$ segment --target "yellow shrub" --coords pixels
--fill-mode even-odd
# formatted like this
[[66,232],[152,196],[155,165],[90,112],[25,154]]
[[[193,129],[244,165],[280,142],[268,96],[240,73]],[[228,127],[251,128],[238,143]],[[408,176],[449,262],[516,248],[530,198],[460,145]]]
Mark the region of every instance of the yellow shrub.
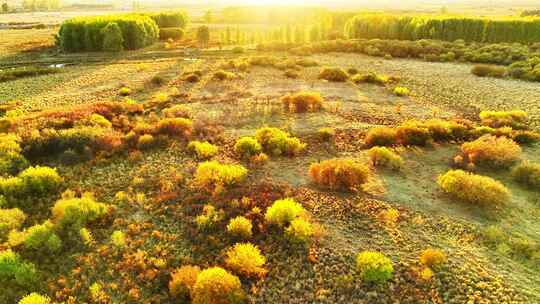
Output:
[[288,95],[281,98],[282,103],[287,111],[295,113],[302,113],[310,111],[313,112],[318,111],[322,108],[324,100],[318,92],[300,92],[293,95]]
[[295,219],[300,216],[304,214],[304,208],[298,203],[292,199],[288,198],[286,199],[278,200],[274,202],[272,206],[267,209],[265,216],[265,220],[270,224],[277,225],[281,227],[289,224]]
[[517,111],[510,111],[506,112],[502,111],[501,112],[495,111],[482,111],[479,115],[483,125],[494,128],[508,127],[512,127],[514,129],[527,129],[528,118],[527,113],[523,111],[515,110]]
[[196,170],[194,180],[197,185],[201,187],[223,187],[232,186],[241,182],[244,181],[247,175],[247,169],[240,165],[234,165],[222,164],[216,161],[208,161],[199,164]]
[[20,228],[25,220],[26,220],[26,216],[24,212],[19,209],[0,209],[0,240],[2,240],[4,235],[7,235],[9,231]]
[[389,149],[385,147],[373,147],[368,151],[368,155],[370,158],[374,166],[379,166],[388,167],[392,169],[398,170],[403,166],[404,162],[400,155]]
[[219,267],[213,267],[201,271],[197,278],[192,294],[193,304],[237,304],[244,303],[245,297],[239,278],[229,273],[225,270]]
[[395,87],[393,91],[393,92],[396,96],[400,96],[400,97],[404,96],[408,96],[410,93],[409,89],[404,87]]
[[446,174],[439,176],[438,181],[439,186],[446,192],[459,199],[469,203],[483,205],[500,205],[510,201],[510,191],[501,183],[491,178],[473,174],[460,170],[450,170]]
[[314,182],[320,186],[335,190],[344,189],[342,190],[358,189],[363,184],[367,182],[370,172],[369,168],[365,165],[349,159],[332,159],[316,163],[311,165],[309,169],[309,175]]
[[343,82],[347,81],[348,77],[348,75],[343,69],[339,68],[323,68],[320,73],[319,75],[319,79],[322,79],[334,82]]
[[181,267],[176,270],[171,274],[171,278],[169,282],[169,290],[170,294],[174,297],[186,299],[190,298],[192,293],[199,274],[201,270],[198,266],[193,266],[187,265]]
[[252,137],[246,136],[247,137],[242,137],[237,140],[235,144],[234,149],[236,153],[237,154],[242,157],[249,157],[247,158],[254,156],[258,154],[262,151],[262,147],[256,139]]
[[521,184],[529,187],[534,190],[540,191],[540,164],[534,163],[529,163],[525,162],[513,168],[512,173],[514,179]]
[[262,255],[258,247],[250,243],[238,243],[228,250],[226,254],[225,261],[226,266],[233,271],[240,274],[247,276],[260,276],[266,273],[264,266],[266,262],[266,258]]
[[252,235],[252,224],[250,220],[242,216],[238,216],[230,220],[228,225],[227,226],[227,230],[231,235],[244,238],[250,238]]
[[497,137],[490,135],[485,135],[474,141],[465,143],[460,147],[463,153],[472,164],[497,168],[506,168],[510,166],[520,159],[521,153],[522,152],[521,147],[512,140],[505,137]]
[[422,264],[431,268],[440,266],[446,262],[446,255],[441,250],[429,248],[422,252],[419,258],[419,259]]
[[32,293],[22,298],[18,303],[19,304],[49,304],[51,303],[50,298],[40,295],[36,293]]
[[365,143],[368,147],[381,146],[394,146],[397,142],[397,133],[395,129],[387,127],[381,127],[377,128],[370,129],[366,135],[365,139]]
[[184,118],[167,118],[160,120],[157,124],[156,129],[159,134],[164,134],[172,136],[188,137],[192,133],[193,129],[193,123],[191,120]]
[[155,143],[155,139],[152,135],[148,134],[143,134],[145,135],[140,136],[137,141],[137,148],[141,150],[145,150],[154,147]]
[[218,153],[218,147],[209,143],[209,142],[192,141],[188,145],[188,149],[195,153],[199,159],[208,159],[212,157]]
[[297,218],[292,220],[289,226],[285,231],[287,236],[292,242],[301,243],[309,243],[314,234],[312,226],[310,222],[302,218]]
[[293,156],[298,154],[304,150],[307,145],[303,143],[297,138],[293,137],[288,133],[279,129],[275,128],[263,128],[258,130],[257,131],[255,137],[256,139],[261,145],[266,153],[276,156],[285,155]]
[[366,282],[382,283],[392,278],[393,272],[393,268],[392,261],[384,255],[382,253],[369,251],[365,251],[360,253],[359,253],[356,260],[357,268],[360,273],[362,280]]

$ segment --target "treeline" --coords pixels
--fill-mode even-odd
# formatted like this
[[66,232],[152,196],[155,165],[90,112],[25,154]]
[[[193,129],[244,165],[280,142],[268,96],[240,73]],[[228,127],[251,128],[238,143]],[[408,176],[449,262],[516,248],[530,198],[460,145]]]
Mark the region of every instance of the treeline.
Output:
[[322,8],[296,7],[227,7],[216,14],[214,22],[221,23],[244,24],[250,23],[253,24],[266,24],[311,23],[321,19],[324,16],[328,14],[328,11]]
[[526,10],[521,13],[521,17],[540,17],[540,9],[535,9],[537,10]]
[[25,10],[34,11],[46,11],[50,10],[59,9],[61,6],[61,1],[59,0],[24,0],[22,3],[23,7]]
[[152,44],[160,37],[160,27],[164,32],[168,32],[170,28],[183,30],[187,23],[187,17],[185,13],[181,12],[166,12],[164,13],[157,13],[135,14],[87,17],[78,17],[64,21],[56,38],[57,44],[63,51],[70,52],[93,51],[110,51],[133,50],[142,48]]
[[460,39],[470,42],[482,42],[489,43],[510,42],[531,43],[540,41],[540,19],[493,19],[458,17],[435,17],[413,16],[399,16],[383,14],[371,14],[369,15],[359,15],[351,19],[345,27],[345,33],[350,38],[362,38],[371,39],[375,38],[405,40],[433,39],[437,40],[452,41]]

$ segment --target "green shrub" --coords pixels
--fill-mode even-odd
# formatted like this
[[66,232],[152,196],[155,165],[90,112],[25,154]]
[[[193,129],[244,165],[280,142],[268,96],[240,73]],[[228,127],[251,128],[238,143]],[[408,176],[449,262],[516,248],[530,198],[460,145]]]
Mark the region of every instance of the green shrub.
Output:
[[487,65],[476,65],[471,69],[471,73],[477,76],[482,77],[492,77],[501,78],[505,76],[506,72],[506,68],[502,67],[493,66]]
[[258,141],[254,138],[245,136],[247,137],[242,137],[237,140],[234,146],[234,151],[235,149],[236,154],[244,158],[249,158],[258,154],[262,151],[262,148]]
[[379,146],[394,146],[397,142],[397,133],[395,129],[387,127],[380,127],[378,128],[374,128],[369,130],[365,138],[365,142],[366,146],[370,147]]
[[322,79],[334,82],[343,82],[347,81],[349,76],[348,75],[343,69],[339,68],[323,68],[320,73],[319,75],[319,79]]
[[239,274],[250,277],[252,276],[259,277],[266,273],[264,266],[266,262],[266,258],[261,253],[258,247],[250,243],[237,243],[226,252],[225,260],[225,264],[227,268]]
[[21,171],[29,167],[31,165],[26,158],[21,154],[13,152],[6,153],[0,154],[0,175],[16,175]]
[[262,147],[265,152],[271,155],[277,156],[284,155],[292,156],[297,155],[304,150],[306,145],[297,138],[293,137],[288,133],[279,129],[275,128],[263,128],[258,130],[257,131],[255,137]]
[[289,227],[287,227],[285,231],[286,235],[291,242],[295,243],[308,244],[311,240],[314,234],[313,228],[310,222],[303,218],[294,218],[290,223]]
[[[70,52],[93,51],[100,51],[104,50],[106,35],[110,32],[104,30],[109,24],[114,23],[118,25],[122,36],[123,48],[130,50],[139,49],[152,44],[158,39],[159,29],[155,22],[150,17],[132,14],[130,15],[119,15],[88,17],[78,17],[67,20],[62,23],[57,38],[57,44],[63,51]],[[116,49],[118,38],[115,32],[114,38],[109,41],[115,41],[114,45]],[[117,31],[116,27],[114,25],[109,29],[113,30]]]
[[57,192],[61,186],[63,182],[63,180],[57,172],[56,169],[40,166],[30,167],[21,172],[18,176],[22,181],[24,185],[25,192],[31,195],[41,195],[48,194],[52,192]]
[[384,255],[382,253],[370,251],[364,251],[359,253],[356,259],[357,268],[361,278],[364,282],[383,283],[391,279],[394,271],[392,261]]
[[333,159],[327,160],[318,163],[311,164],[308,174],[317,185],[334,190],[343,190],[358,189],[368,181],[370,170],[368,166],[351,159]]
[[24,232],[24,239],[23,244],[26,250],[45,251],[50,253],[54,253],[59,251],[62,246],[62,242],[58,235],[54,231],[53,223],[48,222],[43,223],[45,224],[38,225],[34,225]]
[[194,180],[195,184],[203,188],[216,188],[233,186],[245,180],[248,172],[247,169],[240,165],[226,164],[222,164],[216,161],[208,161],[199,164],[196,170]]
[[479,115],[483,125],[494,128],[509,127],[516,129],[526,129],[528,122],[528,117],[525,111],[514,111],[503,112],[493,111],[482,111]]
[[505,137],[498,137],[490,135],[485,135],[472,142],[464,143],[460,148],[468,161],[475,165],[497,168],[508,168],[520,159],[521,153],[522,151],[519,145],[512,140]]
[[526,186],[531,188],[534,190],[540,191],[540,164],[525,162],[513,168],[512,173],[513,178],[519,183]]
[[141,14],[147,16],[151,18],[157,25],[160,29],[167,28],[182,28],[182,29],[186,27],[189,21],[188,16],[185,12],[181,11],[171,11],[167,12],[161,12],[149,13]]
[[101,49],[104,51],[113,52],[118,52],[123,50],[123,46],[124,40],[121,30],[117,23],[111,22],[105,26],[102,30],[103,40],[103,45]]
[[4,251],[0,251],[0,281],[12,281],[23,287],[31,287],[38,283],[38,275],[35,266],[31,263],[23,261],[21,257],[16,253],[10,250],[6,250]]
[[227,232],[233,236],[238,237],[240,237],[246,239],[250,238],[252,235],[252,224],[250,220],[242,216],[238,216],[230,220],[227,226]]
[[431,135],[429,130],[422,124],[414,121],[410,121],[403,124],[396,128],[396,138],[399,143],[406,146],[425,146],[431,139]]
[[212,157],[217,154],[219,150],[217,146],[213,145],[208,142],[193,141],[188,144],[188,149],[194,153],[195,153],[198,158],[203,159],[208,159]]
[[374,84],[384,86],[387,82],[388,84],[389,80],[388,77],[383,76],[375,74],[376,73],[369,73],[367,74],[355,74],[351,79],[351,81],[357,84],[364,83]]
[[12,230],[19,229],[22,225],[25,220],[26,220],[26,216],[24,212],[19,209],[15,208],[13,209],[0,209],[0,240]]
[[403,166],[404,162],[400,155],[389,149],[385,147],[372,147],[368,152],[368,156],[370,157],[371,161],[374,166],[379,166],[388,167],[392,169],[398,170]]
[[510,199],[511,195],[509,190],[501,183],[491,178],[470,173],[460,170],[452,170],[438,177],[437,181],[442,190],[447,193],[458,199],[471,204],[490,206],[493,205],[501,205],[507,203]]
[[49,304],[51,303],[50,298],[41,295],[36,293],[32,293],[22,298],[18,303],[19,304]]
[[168,40],[170,39],[175,40],[179,40],[183,38],[185,34],[184,29],[180,28],[160,28],[159,32],[159,36],[160,40]]
[[70,227],[81,228],[92,222],[98,220],[106,215],[109,210],[109,206],[103,203],[97,202],[90,196],[84,196],[80,198],[69,198],[58,200],[52,208],[52,213],[54,221],[62,227]]
[[324,100],[318,92],[300,92],[293,95],[288,95],[281,98],[282,103],[287,111],[294,113],[302,113],[310,111],[311,112],[319,111],[323,107]]
[[213,267],[201,271],[197,278],[196,282],[193,288],[192,299],[193,299],[192,304],[240,304],[245,302],[245,295],[241,287],[241,283],[238,277],[231,274],[225,270],[219,267]]
[[305,214],[305,211],[301,204],[297,203],[294,199],[287,198],[287,199],[278,200],[273,203],[271,207],[268,208],[265,214],[265,219],[267,223],[283,227],[290,224],[293,220]]

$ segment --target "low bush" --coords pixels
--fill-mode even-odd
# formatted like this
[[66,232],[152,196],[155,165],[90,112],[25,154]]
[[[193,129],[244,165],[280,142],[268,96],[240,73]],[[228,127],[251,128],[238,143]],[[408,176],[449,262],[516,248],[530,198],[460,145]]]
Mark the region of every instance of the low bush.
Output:
[[216,80],[220,80],[221,81],[233,79],[237,76],[233,73],[222,70],[219,70],[214,73],[212,78]]
[[23,244],[25,249],[29,250],[52,253],[55,253],[61,250],[62,242],[59,236],[55,233],[53,224],[50,222],[46,222],[42,224],[35,225],[27,229],[24,233],[24,239]]
[[248,239],[252,236],[252,226],[253,226],[250,220],[242,216],[238,216],[230,220],[227,226],[227,232],[232,235],[232,236],[241,238]]
[[181,105],[174,105],[170,107],[165,109],[162,111],[165,117],[170,118],[182,118],[191,119],[192,114],[191,113],[190,109],[185,105],[179,104]]
[[512,171],[512,176],[517,182],[534,190],[540,191],[540,164],[525,162],[521,164],[514,167]]
[[50,298],[41,295],[36,293],[32,293],[22,298],[18,303],[19,304],[50,304],[51,302]]
[[343,69],[339,68],[323,68],[320,73],[319,75],[319,79],[322,79],[334,82],[344,82],[348,80],[349,76]]
[[193,141],[188,144],[188,149],[192,152],[200,159],[208,159],[214,156],[218,153],[219,150],[217,146],[213,145],[208,142]]
[[18,285],[24,287],[31,287],[38,283],[38,275],[37,271],[35,267],[32,263],[26,262],[16,253],[8,249],[4,251],[0,251],[0,281],[9,282],[14,282]]
[[273,203],[271,207],[268,208],[265,214],[265,219],[267,223],[281,227],[287,226],[295,219],[304,215],[305,211],[301,204],[297,203],[294,199],[287,198],[287,199],[278,200]]
[[481,120],[483,125],[488,127],[495,128],[510,127],[514,129],[526,129],[528,126],[528,116],[526,112],[517,110],[515,111],[506,111],[508,112],[500,111],[482,111],[479,116]]
[[287,227],[285,231],[286,235],[290,241],[294,243],[307,244],[310,242],[314,234],[313,227],[310,222],[303,218],[294,218],[290,223],[289,227]]
[[186,301],[190,299],[196,282],[197,278],[201,271],[199,267],[197,266],[186,265],[179,268],[172,272],[170,281],[168,285],[170,294],[174,297]]
[[224,216],[223,210],[218,210],[213,206],[208,204],[203,207],[203,211],[200,215],[195,218],[195,221],[199,230],[205,231],[209,231],[214,228],[217,223],[221,222]]
[[425,146],[431,139],[431,135],[429,130],[422,124],[418,122],[414,121],[409,121],[397,127],[396,132],[396,138],[399,143],[406,146]]
[[309,175],[316,184],[325,188],[336,190],[343,190],[358,189],[367,182],[370,172],[369,167],[354,160],[348,159],[332,159],[312,164],[309,169]]
[[408,88],[402,87],[396,87],[393,89],[393,93],[397,96],[403,97],[404,96],[409,96],[410,94],[410,90]]
[[529,144],[533,144],[539,142],[540,142],[540,133],[538,133],[533,131],[521,130],[516,130],[518,131],[514,131],[511,133],[511,137],[516,143],[525,145]]
[[180,28],[160,28],[159,33],[159,39],[162,40],[168,40],[170,39],[175,40],[179,40],[183,38],[185,34],[184,29]]
[[365,282],[383,283],[391,279],[394,271],[392,261],[383,254],[378,252],[368,251],[364,251],[359,253],[356,259],[357,270],[360,274],[361,279]]
[[419,258],[420,262],[421,263],[426,266],[431,268],[438,267],[442,265],[446,262],[446,255],[441,250],[437,249],[428,248],[421,253]]
[[231,274],[225,270],[219,267],[213,267],[201,271],[197,278],[196,282],[193,288],[192,299],[192,304],[240,304],[245,302],[245,295],[241,287],[241,283],[238,277]]
[[217,188],[233,186],[245,180],[248,172],[247,169],[240,165],[226,164],[222,164],[216,161],[208,161],[199,164],[195,172],[194,181],[199,187],[216,189]]
[[8,69],[0,70],[0,83],[3,82],[11,81],[22,78],[28,77],[32,77],[49,74],[60,73],[62,70],[58,68],[50,67],[30,66],[28,67],[21,67]]
[[492,77],[501,78],[505,76],[506,72],[506,68],[497,66],[487,65],[474,65],[472,69],[471,68],[471,73],[477,76],[482,77]]
[[118,94],[121,96],[128,96],[132,94],[132,90],[130,88],[126,87],[123,87],[119,89]]
[[234,272],[249,277],[260,277],[266,273],[264,266],[266,262],[266,258],[261,253],[258,247],[250,243],[240,243],[236,244],[226,252],[225,261],[225,266]]
[[366,74],[355,74],[351,79],[351,81],[357,84],[364,83],[374,84],[383,86],[387,83],[389,82],[389,78],[384,76],[378,75],[374,73],[370,73]]
[[258,154],[262,151],[262,147],[256,139],[252,137],[249,137],[245,136],[247,137],[242,137],[237,140],[234,146],[235,153],[243,158],[249,158],[254,156]]
[[147,134],[143,134],[145,135],[141,135],[137,140],[137,148],[141,150],[145,150],[150,149],[153,147],[155,147],[156,141],[156,140],[153,135]]
[[106,215],[109,210],[109,206],[103,203],[97,202],[91,197],[88,194],[80,198],[69,198],[58,200],[52,208],[52,214],[55,222],[62,227],[74,227],[79,229],[83,227],[87,224],[98,220]]
[[397,133],[395,129],[387,127],[380,127],[371,129],[366,133],[365,142],[366,146],[370,147],[379,146],[392,146],[397,144]]
[[288,133],[279,129],[275,128],[263,128],[258,130],[257,131],[255,137],[262,147],[265,152],[271,155],[277,156],[284,155],[292,156],[297,155],[304,150],[306,145],[297,138],[293,137]]
[[300,92],[293,95],[288,95],[281,98],[281,101],[287,111],[294,113],[298,113],[311,112],[319,111],[323,106],[324,100],[318,92]]
[[332,128],[321,128],[317,130],[317,135],[320,140],[326,142],[331,141],[335,136],[336,131]]
[[497,168],[508,168],[520,159],[522,150],[519,145],[512,140],[505,137],[498,137],[490,135],[485,135],[472,142],[465,143],[460,147],[466,159],[471,163],[475,165]]
[[0,178],[0,194],[4,195],[8,202],[16,205],[18,201],[17,199],[29,196],[33,197],[44,196],[57,192],[60,188],[63,182],[62,178],[58,174],[56,170],[48,167],[43,167],[37,166],[28,168],[23,171],[16,177]]
[[368,152],[368,156],[370,157],[371,161],[374,166],[379,166],[388,167],[395,170],[399,170],[403,166],[404,162],[400,155],[392,150],[385,147],[372,147]]
[[157,133],[172,136],[184,137],[188,137],[192,134],[193,130],[193,123],[191,120],[184,118],[164,118],[158,122],[156,127]]
[[25,213],[19,209],[15,208],[13,209],[0,209],[0,240],[12,230],[19,229],[22,225],[26,219]]
[[47,297],[36,293],[32,293],[22,298],[17,304],[50,304],[52,300]]
[[451,170],[444,174],[439,176],[437,182],[443,191],[458,199],[468,203],[485,206],[500,205],[507,203],[510,199],[511,195],[509,190],[501,183],[491,178],[473,174],[460,170]]

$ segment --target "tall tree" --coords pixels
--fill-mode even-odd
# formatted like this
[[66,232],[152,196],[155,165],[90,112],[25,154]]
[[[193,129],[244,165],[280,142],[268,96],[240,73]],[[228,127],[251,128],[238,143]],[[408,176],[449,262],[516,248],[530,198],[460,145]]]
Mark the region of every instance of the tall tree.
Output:
[[207,47],[210,39],[210,32],[208,26],[200,26],[197,31],[197,39],[198,41],[202,47]]

